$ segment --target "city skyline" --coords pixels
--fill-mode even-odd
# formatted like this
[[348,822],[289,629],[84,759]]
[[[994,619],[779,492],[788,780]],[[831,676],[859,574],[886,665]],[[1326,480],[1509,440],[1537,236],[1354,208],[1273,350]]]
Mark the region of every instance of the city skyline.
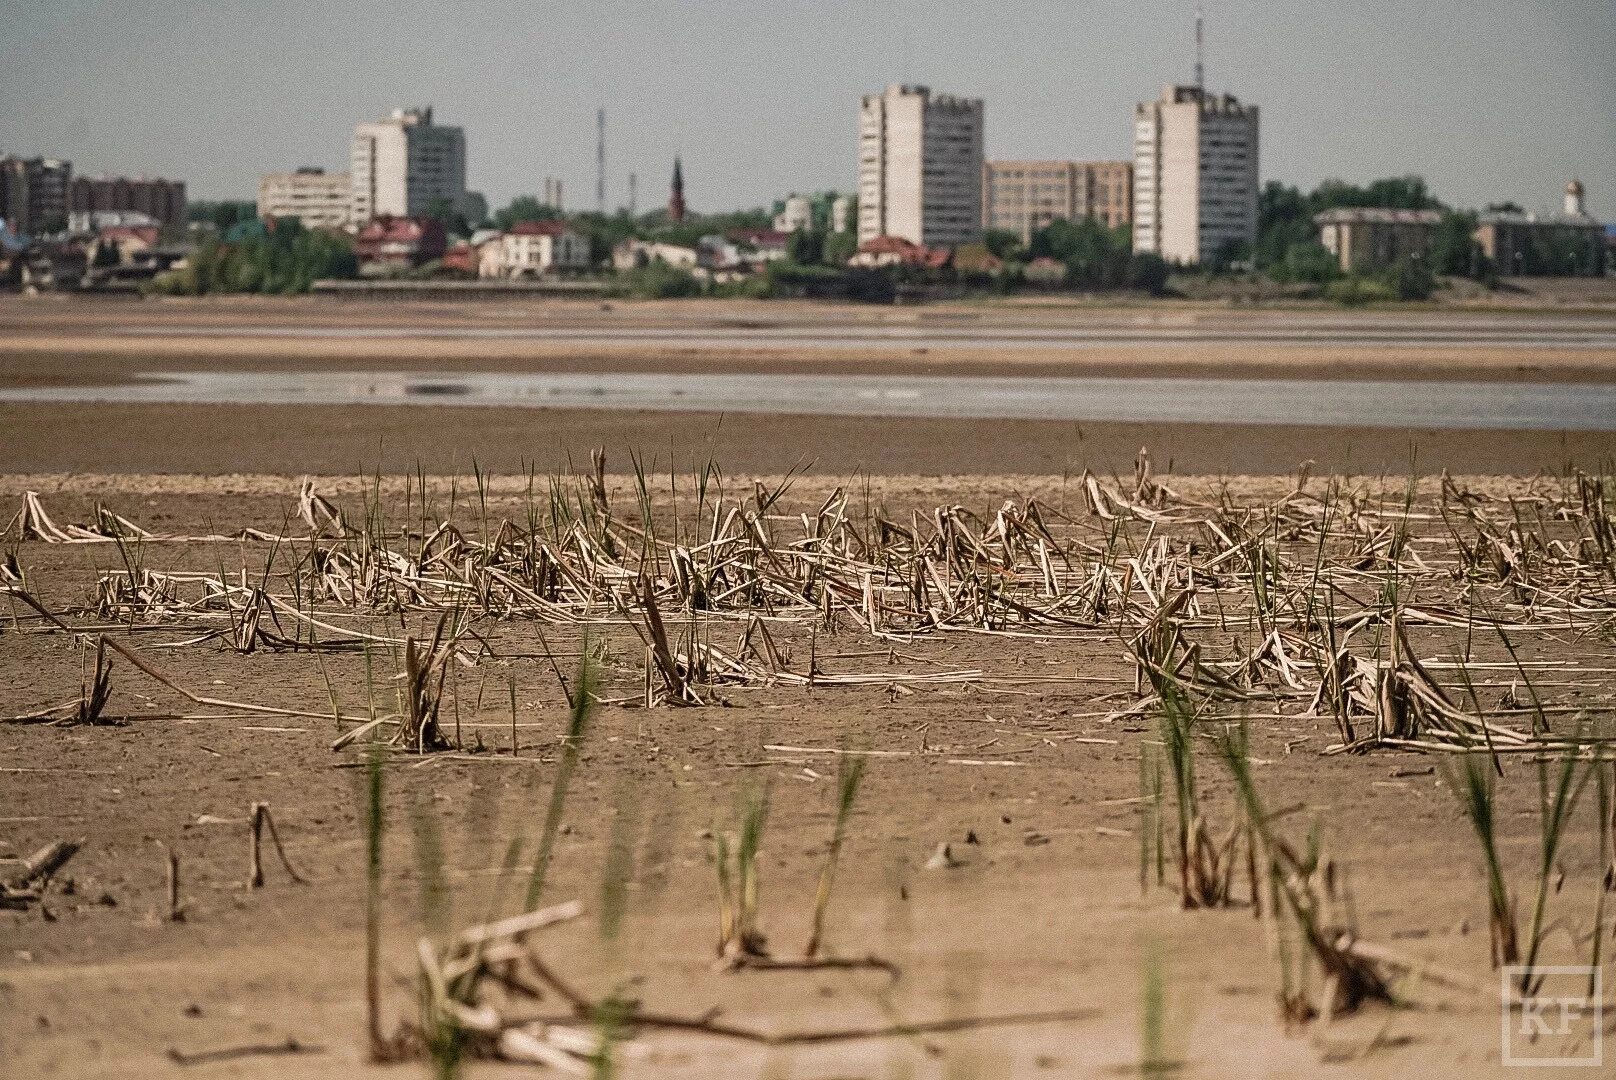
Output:
[[[240,4],[128,4],[111,11],[72,1],[33,11],[6,0],[7,41],[0,43],[0,152],[64,156],[82,173],[141,173],[185,179],[193,199],[253,198],[260,175],[308,166],[344,169],[352,127],[401,106],[432,105],[444,123],[466,128],[470,186],[498,206],[556,176],[571,194],[569,209],[593,208],[596,107],[607,109],[608,205],[626,203],[628,174],[638,173],[641,208],[658,205],[673,156],[683,156],[694,211],[767,204],[791,191],[855,188],[858,99],[896,81],[987,100],[989,159],[1127,159],[1134,103],[1192,78],[1194,3],[1182,0],[1123,6],[1010,2],[985,15],[961,5],[900,5],[879,23],[843,18],[851,3],[775,4],[766,11],[715,0],[672,13],[616,1],[534,22],[531,7],[494,3],[451,19],[424,8],[393,28],[381,16],[400,8],[359,2],[336,11],[295,0],[263,11]],[[1587,185],[1590,213],[1616,219],[1616,82],[1608,68],[1616,16],[1607,0],[1527,6],[1485,0],[1465,22],[1376,0],[1344,8],[1312,3],[1274,11],[1249,0],[1226,0],[1207,8],[1207,86],[1263,107],[1263,178],[1311,187],[1323,179],[1421,173],[1438,196],[1461,207],[1511,199],[1530,209],[1554,209],[1572,176]]]

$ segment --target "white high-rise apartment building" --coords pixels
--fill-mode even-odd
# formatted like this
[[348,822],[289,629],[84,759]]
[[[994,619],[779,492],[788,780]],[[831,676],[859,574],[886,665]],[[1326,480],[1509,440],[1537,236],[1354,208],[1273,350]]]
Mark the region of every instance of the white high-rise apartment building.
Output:
[[1136,106],[1133,233],[1134,251],[1155,253],[1172,262],[1195,264],[1210,260],[1236,243],[1252,244],[1256,239],[1259,186],[1259,122],[1257,106],[1243,105],[1232,95],[1208,95],[1201,86],[1166,86],[1158,101],[1140,103]]
[[266,174],[261,179],[257,203],[258,216],[263,219],[274,218],[296,218],[306,227],[343,228],[349,223],[352,206],[352,183],[349,173],[327,173],[317,168],[300,168],[294,172]]
[[899,237],[924,246],[952,246],[976,240],[982,232],[982,182],[984,155],[984,101],[933,93],[924,86],[892,85],[882,94],[864,96],[860,108],[858,240],[862,244],[881,236]]
[[463,128],[434,125],[431,108],[420,110],[395,110],[387,120],[356,126],[352,149],[352,220],[359,225],[381,215],[412,217],[426,213],[437,199],[446,201],[453,212],[463,212],[467,207],[465,138]]

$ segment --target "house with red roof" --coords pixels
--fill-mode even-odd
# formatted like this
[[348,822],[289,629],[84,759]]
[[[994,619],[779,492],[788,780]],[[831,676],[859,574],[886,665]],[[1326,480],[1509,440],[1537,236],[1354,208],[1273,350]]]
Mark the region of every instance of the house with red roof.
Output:
[[509,278],[536,277],[587,271],[593,265],[589,238],[562,221],[517,222],[504,232],[482,240],[479,246],[478,274],[485,278]]
[[894,266],[938,270],[949,266],[954,253],[947,247],[927,248],[901,237],[882,235],[859,246],[854,256],[849,259],[849,266],[877,268]]
[[376,274],[417,267],[443,256],[448,248],[443,222],[429,218],[414,218],[383,215],[372,219],[360,229],[355,239],[354,248],[362,273]]

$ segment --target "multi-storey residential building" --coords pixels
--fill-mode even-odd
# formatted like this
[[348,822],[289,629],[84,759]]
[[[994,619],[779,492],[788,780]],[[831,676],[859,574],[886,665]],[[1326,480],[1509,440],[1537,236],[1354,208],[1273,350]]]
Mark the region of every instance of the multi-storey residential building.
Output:
[[6,157],[0,159],[0,215],[14,234],[25,235],[66,228],[69,213],[68,194],[72,176],[72,163],[55,159]]
[[1092,219],[1113,228],[1131,222],[1133,195],[1133,165],[1127,162],[1015,161],[990,161],[984,165],[983,192],[983,217],[985,228],[1014,232],[1028,243],[1033,234],[1057,219]]
[[882,94],[863,97],[860,110],[858,217],[858,237],[861,244],[882,236],[899,237],[922,246],[949,246],[969,242],[981,234],[985,114],[982,100],[935,94],[923,86],[893,85]]
[[186,212],[186,187],[183,182],[141,177],[134,178],[106,176],[92,178],[79,176],[72,179],[68,187],[68,211],[74,214],[87,214],[111,212],[135,212],[144,214],[165,225],[176,225],[184,223]]
[[295,172],[266,174],[261,178],[256,209],[260,218],[295,218],[308,227],[342,228],[349,224],[352,207],[352,181],[349,173],[328,173],[318,168],[299,168]]
[[462,128],[434,124],[431,108],[419,110],[396,109],[386,120],[356,126],[352,149],[351,170],[352,192],[351,221],[360,225],[378,216],[416,217],[428,212],[441,202],[452,212],[462,212],[467,208],[465,135]]
[[1211,260],[1256,239],[1259,186],[1258,157],[1259,110],[1229,95],[1209,95],[1201,86],[1167,86],[1158,100],[1136,106],[1133,235],[1135,252],[1153,252],[1173,262],[1192,264]]

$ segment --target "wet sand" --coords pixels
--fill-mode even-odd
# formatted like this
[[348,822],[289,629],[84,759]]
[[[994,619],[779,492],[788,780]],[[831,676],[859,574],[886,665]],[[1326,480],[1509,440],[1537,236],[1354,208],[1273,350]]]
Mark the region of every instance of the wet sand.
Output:
[[1501,432],[1316,428],[1305,426],[1095,424],[1014,420],[992,421],[585,411],[409,406],[211,406],[0,404],[0,472],[55,472],[348,474],[358,471],[453,473],[479,467],[497,472],[564,471],[599,446],[625,467],[631,450],[664,465],[671,459],[683,469],[712,457],[731,470],[775,474],[805,464],[821,475],[884,474],[947,475],[1129,473],[1140,446],[1148,446],[1161,470],[1199,475],[1288,473],[1307,460],[1323,471],[1364,474],[1448,471],[1521,475],[1563,471],[1568,463],[1594,469],[1616,452],[1616,438],[1607,433]]
[[[1592,468],[1616,452],[1610,435],[1548,432],[1467,432],[1310,426],[1302,415],[1294,426],[900,419],[490,408],[0,404],[0,472],[343,473],[377,468],[445,473],[478,465],[499,471],[562,469],[603,445],[617,462],[631,449],[665,462],[719,458],[730,468],[769,474],[809,462],[830,474],[970,474],[1128,471],[1137,449],[1149,445],[1160,467],[1183,473],[1283,473],[1310,459],[1322,470],[1365,473],[1408,470],[1529,474],[1579,463]],[[144,374],[202,368],[237,371],[396,370],[1095,375],[1453,379],[1616,383],[1616,351],[1556,348],[1312,346],[1262,344],[1101,344],[1066,351],[927,347],[875,355],[856,349],[677,348],[664,342],[614,347],[532,339],[406,339],[205,337],[190,332],[217,328],[351,327],[681,329],[695,335],[716,328],[800,326],[883,330],[958,326],[1023,333],[1116,324],[1220,329],[1316,323],[1374,328],[1396,323],[1461,325],[1468,315],[1239,311],[1195,306],[1125,309],[958,305],[908,309],[786,303],[374,302],[265,298],[166,302],[0,299],[0,386],[113,384]],[[160,333],[129,336],[118,332],[133,325]],[[162,336],[163,327],[186,329],[187,335]],[[1530,326],[1529,317],[1490,318]]]

